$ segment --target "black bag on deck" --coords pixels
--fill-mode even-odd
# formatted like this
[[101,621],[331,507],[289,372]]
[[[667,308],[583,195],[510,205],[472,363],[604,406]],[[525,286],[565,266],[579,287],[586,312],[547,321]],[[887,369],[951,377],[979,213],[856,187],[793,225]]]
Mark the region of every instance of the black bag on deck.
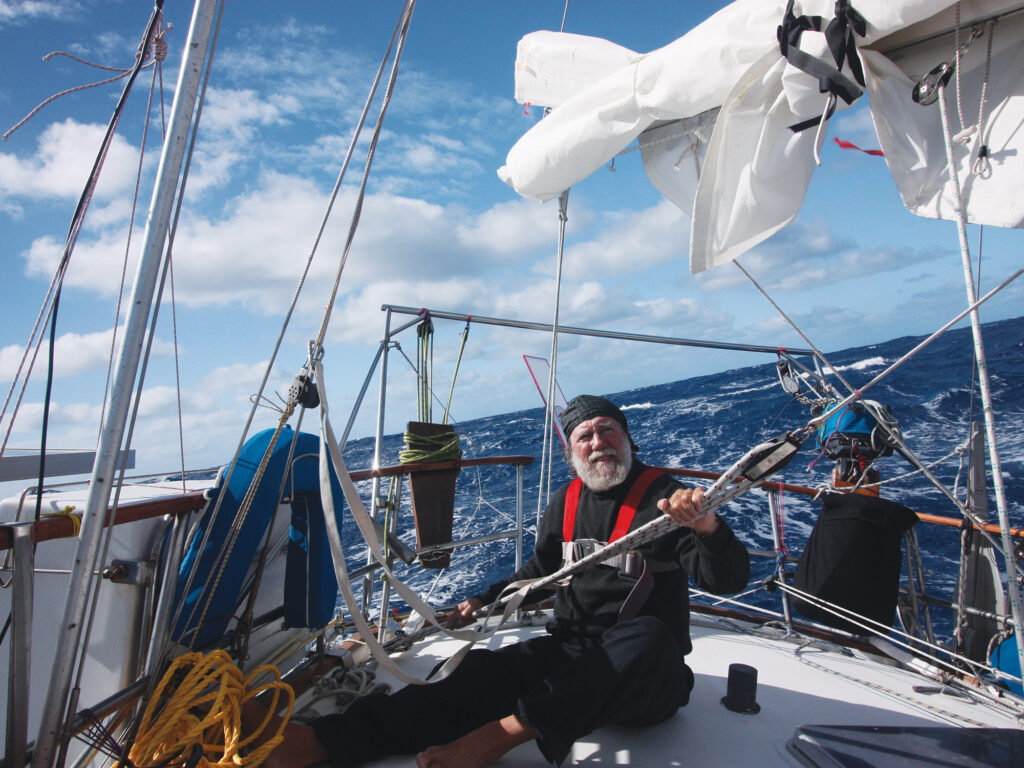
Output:
[[[911,509],[892,501],[858,494],[832,494],[824,495],[823,508],[799,560],[793,584],[799,589],[888,626],[893,624],[897,605],[901,562],[901,536],[919,519]],[[806,617],[835,628],[859,634],[864,631],[824,609],[813,606],[804,601],[794,600],[793,607]]]

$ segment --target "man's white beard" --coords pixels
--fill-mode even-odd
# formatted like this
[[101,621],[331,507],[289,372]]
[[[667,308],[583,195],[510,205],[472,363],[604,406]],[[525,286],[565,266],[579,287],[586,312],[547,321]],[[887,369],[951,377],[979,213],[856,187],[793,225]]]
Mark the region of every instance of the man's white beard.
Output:
[[[594,491],[606,491],[622,483],[628,475],[632,464],[632,455],[628,452],[621,459],[613,449],[592,452],[587,459],[581,459],[573,452],[572,457],[572,464],[576,473],[587,487]],[[592,459],[607,455],[616,455],[615,460],[596,462]]]

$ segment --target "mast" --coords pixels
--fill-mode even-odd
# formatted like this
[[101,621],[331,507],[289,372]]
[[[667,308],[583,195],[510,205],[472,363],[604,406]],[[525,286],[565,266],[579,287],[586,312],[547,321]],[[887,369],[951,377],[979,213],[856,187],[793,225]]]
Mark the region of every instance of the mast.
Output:
[[71,681],[104,527],[106,513],[112,492],[119,450],[123,437],[162,257],[177,185],[211,32],[217,0],[196,0],[181,66],[169,123],[148,215],[142,252],[136,274],[124,337],[112,387],[112,399],[103,424],[92,476],[62,621],[58,628],[57,646],[32,763],[33,768],[50,768],[63,733]]

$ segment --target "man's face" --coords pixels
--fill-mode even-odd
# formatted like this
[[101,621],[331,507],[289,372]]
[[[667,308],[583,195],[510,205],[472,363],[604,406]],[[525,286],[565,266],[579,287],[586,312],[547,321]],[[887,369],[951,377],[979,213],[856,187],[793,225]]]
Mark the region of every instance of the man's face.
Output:
[[577,424],[569,437],[572,466],[585,485],[592,490],[599,491],[607,490],[623,482],[630,471],[632,460],[630,441],[620,424],[612,417],[600,416]]

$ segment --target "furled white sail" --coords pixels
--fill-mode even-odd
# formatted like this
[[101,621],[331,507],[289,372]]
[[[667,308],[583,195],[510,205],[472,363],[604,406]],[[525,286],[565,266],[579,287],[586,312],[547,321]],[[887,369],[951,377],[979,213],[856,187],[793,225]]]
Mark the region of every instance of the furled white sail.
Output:
[[[794,133],[789,126],[823,114],[828,96],[820,92],[817,79],[788,63],[779,50],[776,32],[786,10],[786,1],[737,0],[671,44],[643,56],[579,39],[560,42],[558,33],[544,32],[542,39],[524,38],[520,53],[529,52],[529,64],[517,69],[517,78],[530,76],[517,91],[521,100],[537,104],[547,97],[555,108],[512,148],[498,175],[525,198],[548,201],[605,164],[634,140],[639,139],[647,172],[660,192],[694,217],[690,247],[691,270],[697,272],[735,258],[789,223],[797,215],[814,169],[815,128]],[[953,54],[953,0],[856,0],[852,6],[867,20],[866,34],[856,39],[866,71],[867,88],[882,149],[907,207],[917,215],[952,218],[952,185],[946,165],[937,105],[922,106],[910,99],[915,82]],[[957,149],[968,221],[1016,227],[1024,221],[1023,160],[1007,150],[1010,136],[1024,128],[1022,24],[1020,16],[1007,16],[997,25],[991,58],[987,53],[987,40],[977,39],[964,55],[959,75],[976,87],[987,70],[987,104],[981,109],[988,164],[983,172],[974,172],[980,142],[975,138]],[[971,21],[1001,13],[1015,5],[1008,0],[970,1],[960,5],[964,41]],[[793,12],[831,18],[837,5],[831,0],[804,0]],[[830,61],[821,33],[806,31],[799,49]],[[978,104],[967,108],[977,126]]]
[[[968,222],[1013,228],[1024,227],[1024,158],[1014,147],[1020,141],[1024,120],[1024,13],[1001,17],[996,24],[978,27],[982,34],[962,53],[957,71],[948,84],[947,97],[952,135],[961,134],[952,144]],[[954,190],[950,180],[938,104],[922,107],[909,97],[917,81],[937,65],[951,58],[952,35],[948,34],[920,44],[881,53],[870,50],[861,50],[874,123],[881,147],[906,207],[915,215],[945,219],[955,219]],[[997,10],[995,2],[980,7],[990,15]],[[961,45],[970,37],[970,28],[961,30]],[[978,154],[984,145],[987,161]],[[963,99],[958,99],[957,77]]]

